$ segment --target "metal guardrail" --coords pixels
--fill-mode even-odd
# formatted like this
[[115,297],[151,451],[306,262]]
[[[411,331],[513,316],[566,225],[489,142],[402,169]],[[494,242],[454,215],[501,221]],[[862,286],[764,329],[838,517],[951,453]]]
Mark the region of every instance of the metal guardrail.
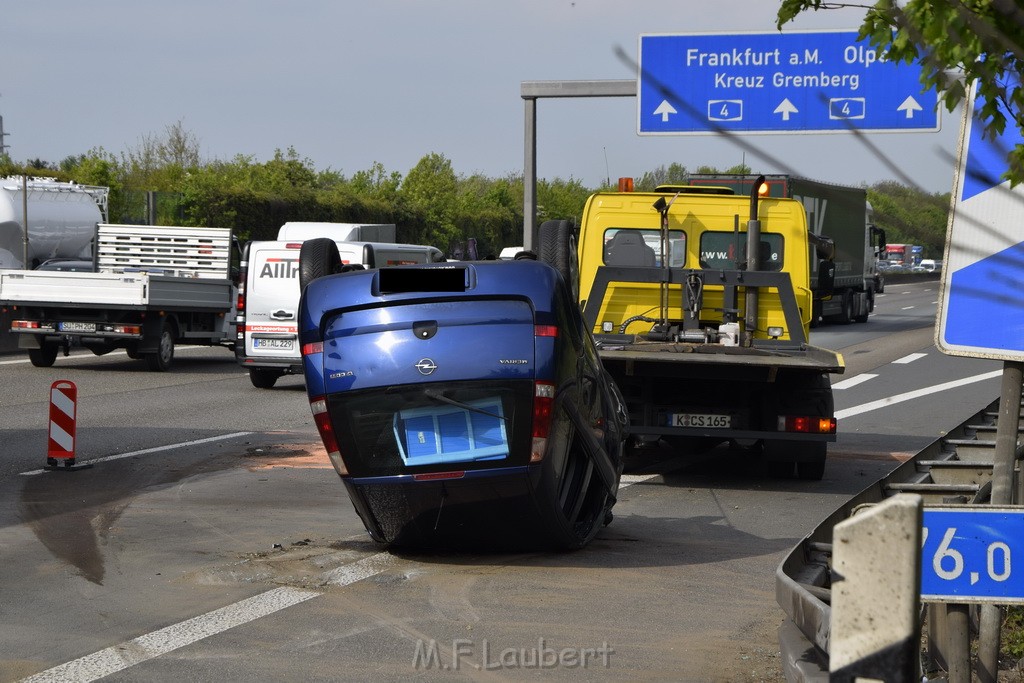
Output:
[[920,494],[925,504],[986,503],[990,496],[995,449],[995,435],[999,414],[998,399],[906,461],[885,477],[853,497],[828,517],[793,549],[776,570],[776,600],[788,616],[778,631],[784,675],[789,682],[828,681],[829,675],[832,532],[835,526],[864,506],[877,504],[896,494],[904,492]]

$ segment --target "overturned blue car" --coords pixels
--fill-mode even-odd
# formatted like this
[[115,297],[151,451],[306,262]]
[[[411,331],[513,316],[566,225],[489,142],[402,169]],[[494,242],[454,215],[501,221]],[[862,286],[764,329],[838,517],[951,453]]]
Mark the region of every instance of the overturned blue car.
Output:
[[600,361],[576,303],[558,270],[534,260],[439,263],[342,272],[331,240],[311,240],[303,244],[299,274],[304,290],[298,316],[307,391],[314,419],[330,459],[372,539],[384,544],[421,546],[468,545],[570,549],[585,546],[610,519],[618,487],[628,418],[621,396]]

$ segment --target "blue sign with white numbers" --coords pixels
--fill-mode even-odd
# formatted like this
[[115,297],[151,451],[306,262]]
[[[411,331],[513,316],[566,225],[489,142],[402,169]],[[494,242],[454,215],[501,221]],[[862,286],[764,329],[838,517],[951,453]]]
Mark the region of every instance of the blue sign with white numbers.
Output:
[[940,128],[937,91],[922,92],[919,66],[881,60],[867,41],[857,41],[857,31],[666,35],[640,35],[638,95],[638,133],[642,135],[709,134],[724,131],[740,133],[905,132],[934,132]]
[[1014,569],[1017,563],[1024,561],[1024,509],[973,507],[959,509],[937,508],[923,510],[921,596],[923,600],[943,602],[990,602],[1003,603],[1024,601],[1024,567]]

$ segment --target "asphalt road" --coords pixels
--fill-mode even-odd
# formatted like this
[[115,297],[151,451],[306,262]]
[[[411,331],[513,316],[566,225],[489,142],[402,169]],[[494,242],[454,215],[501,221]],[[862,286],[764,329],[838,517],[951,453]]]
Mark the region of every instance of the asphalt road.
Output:
[[[181,349],[172,372],[158,375],[122,355],[61,357],[51,369],[36,369],[18,355],[0,357],[0,550],[0,681],[32,680],[323,680],[561,680],[780,681],[776,630],[783,616],[774,599],[774,570],[787,551],[838,505],[998,395],[997,363],[942,356],[931,344],[937,282],[888,286],[868,324],[819,327],[812,342],[844,351],[848,373],[833,378],[841,431],[822,482],[771,480],[736,454],[721,453],[704,464],[685,464],[667,450],[629,467],[613,521],[586,549],[572,553],[387,553],[370,542],[316,439],[300,378],[284,378],[273,391],[255,390],[226,349]],[[95,467],[75,472],[43,472],[50,382],[74,380],[79,390],[78,459]]]

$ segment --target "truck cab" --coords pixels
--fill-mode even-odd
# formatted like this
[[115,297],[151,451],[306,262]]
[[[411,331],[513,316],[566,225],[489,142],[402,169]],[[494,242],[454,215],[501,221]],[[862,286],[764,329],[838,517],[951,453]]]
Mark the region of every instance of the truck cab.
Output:
[[[594,323],[594,334],[648,331],[655,320],[663,286],[661,282],[612,281],[603,295],[593,290],[600,266],[627,267],[664,267],[659,213],[651,208],[665,192],[597,193],[588,200],[584,213],[586,229],[581,232],[578,244],[581,302]],[[668,216],[667,269],[693,269],[706,274],[699,288],[703,304],[699,312],[699,327],[717,329],[724,323],[740,321],[745,315],[744,301],[727,301],[726,288],[715,275],[726,270],[747,270],[747,232],[737,217],[745,217],[749,200],[739,195],[706,193],[706,188],[691,194],[678,187],[678,192]],[[792,283],[799,316],[796,326],[787,325],[778,289],[762,293],[756,326],[748,331],[754,339],[807,339],[811,317],[811,298],[806,217],[800,203],[787,199],[760,199],[761,226],[757,271],[787,272]],[[683,322],[685,284],[667,284],[667,319],[670,324]]]

